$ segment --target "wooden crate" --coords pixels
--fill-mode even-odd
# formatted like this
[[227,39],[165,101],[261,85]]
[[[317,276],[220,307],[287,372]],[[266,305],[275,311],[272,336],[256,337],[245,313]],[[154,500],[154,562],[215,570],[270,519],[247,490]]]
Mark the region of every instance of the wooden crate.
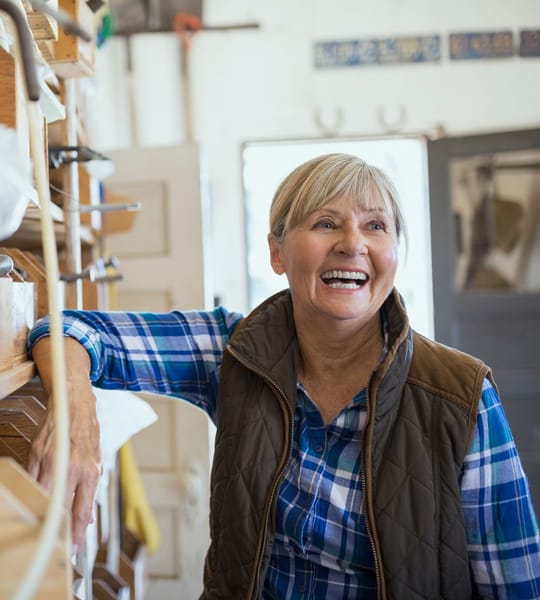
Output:
[[[59,30],[58,25],[56,20],[49,16],[34,10],[32,6],[27,4],[25,8],[29,25],[33,35],[33,37],[36,41],[49,40],[57,40]],[[48,0],[47,4],[51,9],[56,10],[58,7],[58,0]]]
[[65,11],[87,31],[94,37],[93,42],[85,42],[81,38],[66,33],[61,27],[58,33],[58,39],[54,43],[54,58],[49,62],[55,73],[60,77],[68,79],[92,76],[94,72],[95,55],[95,16],[84,0],[59,0],[59,8]]

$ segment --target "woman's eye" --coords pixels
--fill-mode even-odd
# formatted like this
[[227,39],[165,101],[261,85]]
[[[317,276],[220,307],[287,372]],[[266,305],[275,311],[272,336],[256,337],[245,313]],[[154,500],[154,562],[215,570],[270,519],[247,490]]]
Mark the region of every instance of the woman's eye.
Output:
[[321,220],[317,222],[316,221],[315,228],[324,229],[334,229],[335,225],[333,221],[327,220]]
[[387,228],[385,223],[382,221],[371,221],[368,225],[369,228],[373,231],[386,231]]

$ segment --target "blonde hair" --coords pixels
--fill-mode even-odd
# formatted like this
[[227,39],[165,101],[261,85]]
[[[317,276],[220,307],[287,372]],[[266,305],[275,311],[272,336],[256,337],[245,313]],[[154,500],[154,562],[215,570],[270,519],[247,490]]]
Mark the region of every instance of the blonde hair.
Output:
[[273,198],[270,211],[270,232],[278,241],[282,241],[285,234],[288,230],[303,222],[307,216],[333,199],[341,196],[350,198],[366,209],[380,208],[381,200],[388,213],[393,215],[398,237],[407,237],[404,219],[399,203],[397,190],[386,174],[378,168],[368,164],[356,156],[347,154],[335,153],[320,156],[303,163],[292,171],[282,182],[277,189]]

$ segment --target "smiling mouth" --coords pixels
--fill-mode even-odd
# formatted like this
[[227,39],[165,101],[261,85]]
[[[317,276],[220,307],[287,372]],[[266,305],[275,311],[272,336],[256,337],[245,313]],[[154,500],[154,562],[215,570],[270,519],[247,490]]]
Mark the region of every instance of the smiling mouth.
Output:
[[324,283],[330,287],[342,289],[359,289],[365,284],[369,277],[365,273],[353,271],[331,270],[321,274],[321,278]]

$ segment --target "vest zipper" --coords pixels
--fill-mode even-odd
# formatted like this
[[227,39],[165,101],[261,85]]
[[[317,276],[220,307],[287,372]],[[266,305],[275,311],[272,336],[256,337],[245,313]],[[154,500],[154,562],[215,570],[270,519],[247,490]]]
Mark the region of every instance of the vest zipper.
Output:
[[[361,478],[362,486],[362,502],[366,510],[365,519],[367,531],[374,557],[377,591],[377,596],[378,600],[383,600],[387,597],[383,587],[383,582],[381,576],[379,555],[377,546],[375,542],[371,522],[373,517],[371,504],[367,500],[367,487],[366,466],[368,463],[367,457],[371,458],[371,442],[372,438],[371,425],[371,414],[372,412],[370,400],[370,389],[373,376],[373,372],[369,378],[366,390],[367,417],[366,422],[366,428],[363,435],[363,465]],[[369,431],[369,439],[367,434]]]
[[272,482],[270,492],[267,497],[264,511],[262,537],[259,537],[259,541],[257,550],[256,565],[248,590],[247,599],[255,598],[255,594],[260,585],[260,573],[263,555],[268,535],[268,520],[270,511],[278,485],[288,460],[292,446],[294,431],[293,425],[294,421],[294,415],[290,407],[285,394],[278,385],[265,373],[243,359],[233,350],[227,346],[227,351],[239,362],[245,367],[259,375],[276,390],[282,412],[287,414],[289,418],[289,422],[287,444],[278,467],[277,473]]

